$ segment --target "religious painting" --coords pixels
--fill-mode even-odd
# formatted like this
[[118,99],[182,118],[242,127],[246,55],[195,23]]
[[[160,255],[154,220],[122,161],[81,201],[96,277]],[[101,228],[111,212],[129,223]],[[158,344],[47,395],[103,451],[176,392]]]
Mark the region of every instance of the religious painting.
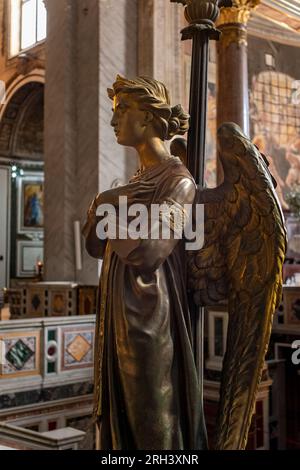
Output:
[[44,224],[44,178],[42,173],[32,173],[28,174],[26,173],[18,178],[18,232],[19,234],[31,232],[42,232]]
[[208,87],[207,117],[206,142],[206,149],[205,172],[205,183],[208,188],[212,188],[216,187],[217,183],[217,150],[216,146],[217,124],[216,92],[216,84],[212,82],[208,82]]
[[[286,257],[292,259],[296,260],[300,260],[300,214],[297,207],[295,207],[292,199],[290,197],[289,202],[288,200],[291,213],[286,218],[286,223],[288,243]],[[298,186],[296,186],[293,192],[294,195],[298,190]],[[299,188],[299,200],[300,202],[300,186]],[[292,213],[295,208],[298,212]],[[300,270],[298,263],[298,268]]]
[[[298,48],[253,37],[249,37],[249,76],[250,98],[250,127],[252,140],[267,157],[270,164],[270,169],[277,182],[276,190],[283,210],[289,210],[288,193],[300,184],[300,97],[297,92],[300,78],[300,57]],[[289,61],[285,60],[288,55]]]

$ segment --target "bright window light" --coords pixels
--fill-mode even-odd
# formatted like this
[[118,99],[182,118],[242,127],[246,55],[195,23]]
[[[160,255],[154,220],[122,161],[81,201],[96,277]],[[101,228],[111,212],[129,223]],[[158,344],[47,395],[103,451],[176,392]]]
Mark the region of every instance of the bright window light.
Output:
[[10,30],[11,34],[10,41],[10,55],[12,56],[17,54],[21,51],[34,46],[38,42],[42,41],[46,38],[47,18],[46,8],[43,0],[10,0],[11,22],[11,26]]
[[36,40],[36,30],[37,4],[36,0],[22,0],[21,15],[21,49],[25,49],[35,44]]
[[47,17],[46,8],[43,0],[38,0],[37,3],[37,41],[40,41],[46,38],[47,21]]
[[11,0],[10,3],[10,19],[11,17],[10,26],[10,55],[12,56],[17,55],[20,49],[20,3],[19,1]]

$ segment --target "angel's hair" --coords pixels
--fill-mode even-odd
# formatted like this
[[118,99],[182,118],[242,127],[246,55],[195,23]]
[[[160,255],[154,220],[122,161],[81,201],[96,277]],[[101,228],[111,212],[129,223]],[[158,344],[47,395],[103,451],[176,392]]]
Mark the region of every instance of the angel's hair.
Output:
[[148,77],[138,77],[131,80],[125,78],[117,74],[116,82],[113,85],[113,89],[108,89],[108,96],[112,99],[120,93],[130,94],[134,94],[135,100],[140,104],[140,108],[153,114],[155,118],[155,124],[161,140],[168,140],[177,135],[183,135],[189,130],[189,115],[185,112],[180,104],[171,108],[169,92],[163,83]]
[[185,138],[181,137],[177,137],[171,142],[170,147],[170,149],[171,155],[178,156],[185,165],[187,164],[187,141]]

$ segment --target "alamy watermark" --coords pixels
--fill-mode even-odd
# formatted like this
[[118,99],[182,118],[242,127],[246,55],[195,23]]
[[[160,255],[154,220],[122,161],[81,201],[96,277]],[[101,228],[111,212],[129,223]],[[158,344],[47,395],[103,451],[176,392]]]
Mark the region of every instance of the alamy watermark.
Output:
[[128,239],[135,240],[144,240],[149,239],[154,240],[185,239],[185,246],[186,250],[198,250],[202,248],[204,243],[204,205],[200,204],[187,204],[181,205],[175,202],[168,201],[164,201],[160,204],[150,204],[150,206],[139,203],[128,205],[127,196],[120,196],[119,201],[118,208],[111,204],[100,204],[97,208],[96,215],[101,218],[97,225],[96,232],[99,239],[104,240],[108,239],[117,240],[115,239],[124,240]]
[[291,348],[297,350],[293,352],[291,359],[293,364],[295,365],[299,365],[300,363],[300,340],[296,340],[292,343]]

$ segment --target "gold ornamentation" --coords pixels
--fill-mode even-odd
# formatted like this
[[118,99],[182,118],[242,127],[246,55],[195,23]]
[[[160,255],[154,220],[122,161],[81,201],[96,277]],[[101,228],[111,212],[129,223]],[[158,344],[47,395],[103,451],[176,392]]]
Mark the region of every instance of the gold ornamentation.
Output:
[[241,45],[243,44],[247,47],[247,33],[246,28],[242,25],[235,25],[229,24],[222,27],[221,26],[222,33],[220,41],[221,45],[226,48],[231,44],[233,43]]
[[252,11],[260,4],[260,0],[234,0],[235,6],[228,8],[221,8],[220,14],[219,18],[217,22],[217,27],[221,27],[225,24],[236,23],[247,25],[249,19]]

